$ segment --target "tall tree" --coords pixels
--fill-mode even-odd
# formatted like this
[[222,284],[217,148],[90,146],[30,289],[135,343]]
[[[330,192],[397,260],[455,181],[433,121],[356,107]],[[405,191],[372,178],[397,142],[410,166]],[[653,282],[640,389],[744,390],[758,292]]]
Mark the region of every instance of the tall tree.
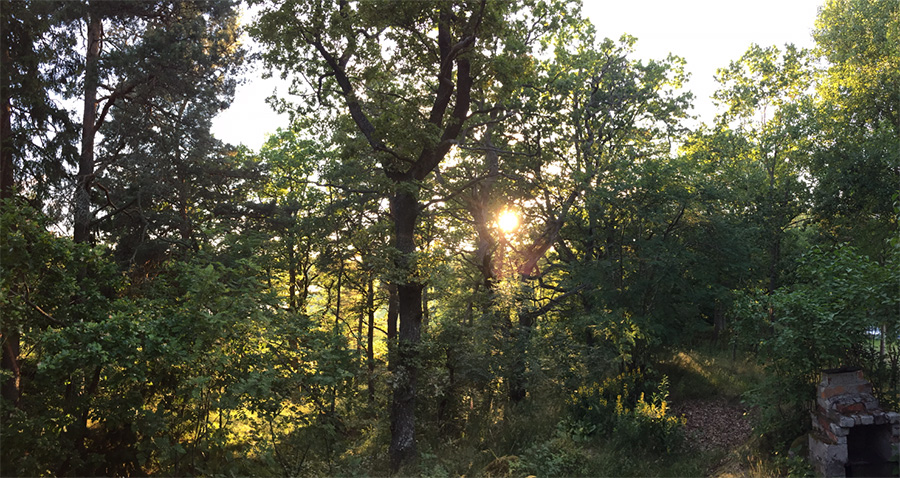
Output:
[[806,212],[808,191],[801,177],[810,150],[812,113],[811,102],[806,93],[812,82],[812,72],[808,51],[787,44],[783,53],[776,47],[762,47],[753,44],[740,59],[718,71],[717,80],[722,86],[713,96],[724,110],[717,118],[719,130],[732,130],[737,134],[730,136],[742,143],[745,157],[762,176],[755,203],[767,250],[767,291],[770,295],[779,287],[783,244],[787,230],[796,225],[795,221],[801,213]]
[[[212,148],[209,132],[212,116],[230,103],[235,82],[233,75],[242,58],[242,52],[237,46],[237,13],[231,1],[211,1],[201,2],[93,2],[83,5],[79,12],[85,29],[84,80],[80,88],[69,93],[83,101],[81,128],[81,148],[75,180],[73,236],[76,242],[89,242],[102,218],[96,215],[107,206],[113,205],[113,213],[122,212],[108,193],[108,187],[97,179],[124,157],[132,160],[143,153],[174,158],[174,164],[181,164]],[[165,141],[150,141],[154,133]],[[94,201],[105,205],[97,209]],[[186,234],[187,226],[183,224],[182,232]],[[104,141],[98,144],[98,134]]]
[[[492,78],[490,58],[503,52],[505,45],[490,40],[496,38],[535,39],[523,31],[515,32],[510,20],[514,15],[554,17],[543,3],[509,4],[485,1],[433,2],[400,2],[306,1],[292,0],[266,6],[255,28],[255,36],[270,47],[265,60],[299,76],[294,89],[308,92],[325,106],[337,106],[349,116],[376,156],[380,171],[391,181],[390,203],[394,246],[397,251],[394,276],[398,294],[399,344],[393,371],[393,400],[391,408],[391,463],[394,470],[416,457],[414,413],[418,375],[417,355],[421,336],[423,280],[418,271],[416,233],[421,207],[422,186],[458,141],[472,114],[473,95]],[[311,88],[302,87],[305,78]]]
[[817,127],[820,135],[810,165],[810,173],[815,179],[813,212],[828,237],[839,242],[853,242],[864,252],[883,262],[890,253],[886,239],[896,235],[897,219],[891,207],[900,177],[900,46],[900,5],[890,0],[863,1],[851,0],[837,0],[827,2],[818,17],[814,34],[818,52],[825,61],[817,87]]
[[[3,1],[0,7],[0,27],[2,46],[0,53],[0,188],[0,203],[8,202],[7,207],[15,207],[11,199],[17,196],[29,200],[34,207],[41,208],[65,179],[65,164],[71,164],[73,157],[69,144],[71,125],[65,112],[51,100],[51,94],[63,92],[67,76],[72,74],[73,66],[57,58],[65,58],[73,43],[57,32],[65,25],[64,4],[60,2],[17,2]],[[20,397],[20,326],[9,317],[4,317],[0,331],[2,342],[2,369],[10,373],[10,377],[3,382],[1,396],[11,404],[17,405]]]
[[74,163],[76,153],[73,147],[75,128],[64,109],[52,99],[54,95],[64,94],[77,76],[77,65],[71,61],[76,37],[67,34],[71,8],[64,2],[4,1],[0,13],[2,24],[2,85],[0,89],[2,100],[2,123],[0,129],[2,144],[2,155],[0,161],[0,192],[5,199],[17,194],[31,201],[35,207],[50,207],[58,210],[60,205],[46,203],[66,177],[65,167]]

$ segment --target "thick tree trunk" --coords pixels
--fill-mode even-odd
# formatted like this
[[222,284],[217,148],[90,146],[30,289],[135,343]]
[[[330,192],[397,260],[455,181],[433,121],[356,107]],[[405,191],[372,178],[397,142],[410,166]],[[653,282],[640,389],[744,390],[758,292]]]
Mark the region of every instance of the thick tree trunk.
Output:
[[391,469],[395,472],[403,465],[412,463],[417,455],[415,436],[415,412],[418,371],[418,350],[421,337],[423,284],[418,281],[415,260],[416,245],[414,239],[414,233],[418,215],[418,201],[409,184],[400,184],[391,202],[391,211],[395,227],[395,246],[399,252],[398,267],[400,276],[406,279],[397,284],[399,325],[399,337],[396,354],[396,364],[393,371],[393,396],[391,408],[391,444],[389,450]]
[[86,65],[84,85],[84,99],[81,150],[79,161],[79,167],[76,178],[76,187],[74,195],[74,229],[73,238],[76,243],[86,243],[90,241],[90,226],[92,218],[90,193],[94,174],[95,153],[94,153],[96,133],[97,100],[99,80],[99,60],[102,31],[102,22],[99,16],[91,14],[88,19]]

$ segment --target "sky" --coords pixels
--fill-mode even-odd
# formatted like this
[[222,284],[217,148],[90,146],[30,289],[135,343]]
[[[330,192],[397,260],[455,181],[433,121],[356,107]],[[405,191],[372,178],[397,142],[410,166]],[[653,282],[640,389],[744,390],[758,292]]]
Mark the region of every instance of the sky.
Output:
[[[764,46],[774,45],[781,48],[788,42],[807,49],[813,46],[812,32],[818,9],[824,0],[583,0],[583,11],[594,24],[600,37],[618,38],[625,33],[637,38],[634,59],[663,59],[670,53],[685,58],[690,78],[684,88],[694,93],[694,113],[701,121],[710,122],[716,111],[710,97],[717,87],[714,78],[716,70],[739,58],[754,43]],[[287,85],[277,79],[263,80],[261,66],[249,71],[246,83],[238,87],[233,105],[214,120],[213,133],[222,140],[234,144],[243,144],[257,151],[268,135],[289,124],[287,116],[276,114],[264,100],[277,88],[279,93],[287,92]]]

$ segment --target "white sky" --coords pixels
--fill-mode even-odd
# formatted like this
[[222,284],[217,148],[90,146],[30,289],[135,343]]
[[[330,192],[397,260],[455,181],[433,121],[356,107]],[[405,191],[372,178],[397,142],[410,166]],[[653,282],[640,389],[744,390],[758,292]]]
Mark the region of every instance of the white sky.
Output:
[[[686,59],[691,78],[685,87],[694,93],[694,113],[708,123],[716,112],[709,98],[717,86],[713,78],[716,70],[739,58],[753,42],[763,46],[777,45],[780,49],[786,42],[809,48],[813,47],[812,32],[818,8],[825,0],[583,0],[585,13],[596,26],[599,36],[617,39],[625,32],[637,38],[635,57],[643,59],[663,59],[671,52]],[[286,93],[288,87],[277,79],[261,80],[261,69],[250,72],[250,81],[239,87],[231,108],[218,116],[213,125],[214,134],[226,142],[245,145],[257,151],[269,134],[288,125],[287,116],[277,115],[264,100],[277,87],[280,94]]]

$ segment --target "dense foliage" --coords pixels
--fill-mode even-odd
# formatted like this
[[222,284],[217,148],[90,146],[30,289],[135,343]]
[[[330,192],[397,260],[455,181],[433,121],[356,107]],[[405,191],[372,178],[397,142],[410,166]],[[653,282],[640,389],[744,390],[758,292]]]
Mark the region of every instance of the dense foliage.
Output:
[[[900,7],[892,0],[828,0],[818,15],[815,50],[757,45],[717,72],[719,114],[705,125],[688,127],[692,94],[683,91],[684,61],[676,56],[645,62],[632,58],[636,38],[603,39],[572,1],[252,1],[256,17],[247,29],[261,45],[263,64],[293,81],[291,94],[272,103],[293,117],[292,127],[274,132],[257,152],[210,134],[211,118],[228,106],[248,56],[241,44],[240,7],[229,0],[100,2],[2,0],[2,154],[0,158],[0,318],[3,348],[0,471],[4,476],[221,475],[688,475],[703,474],[715,456],[692,451],[669,401],[715,390],[754,407],[757,453],[782,455],[809,427],[807,407],[821,368],[861,365],[885,408],[900,407],[900,239],[897,235],[900,210]],[[697,346],[757,360],[762,374],[753,388],[705,372],[703,384],[689,384],[670,357]]]

